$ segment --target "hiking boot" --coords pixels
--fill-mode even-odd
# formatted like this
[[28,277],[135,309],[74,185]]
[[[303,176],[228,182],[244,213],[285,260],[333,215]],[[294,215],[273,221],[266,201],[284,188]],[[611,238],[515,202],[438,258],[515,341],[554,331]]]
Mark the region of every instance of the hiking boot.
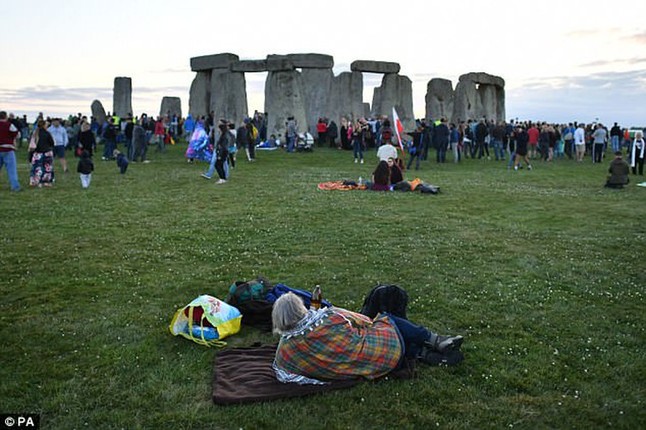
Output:
[[457,336],[447,336],[435,335],[435,337],[431,336],[431,338],[424,342],[424,346],[426,346],[438,352],[443,353],[447,351],[454,350],[459,350],[459,349],[463,342],[463,337],[459,335]]
[[464,360],[464,356],[462,352],[457,350],[452,350],[442,353],[435,351],[428,347],[424,347],[420,354],[417,358],[422,362],[428,365],[433,366],[443,366],[441,365],[450,366],[456,365]]

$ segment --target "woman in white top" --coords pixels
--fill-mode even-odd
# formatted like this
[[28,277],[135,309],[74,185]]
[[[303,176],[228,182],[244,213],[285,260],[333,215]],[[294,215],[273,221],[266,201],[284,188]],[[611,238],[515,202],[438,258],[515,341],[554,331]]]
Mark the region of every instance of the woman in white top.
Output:
[[631,154],[631,165],[633,174],[637,174],[638,169],[638,174],[643,176],[643,171],[646,147],[646,143],[643,137],[643,132],[637,131],[635,134],[635,138],[632,145]]

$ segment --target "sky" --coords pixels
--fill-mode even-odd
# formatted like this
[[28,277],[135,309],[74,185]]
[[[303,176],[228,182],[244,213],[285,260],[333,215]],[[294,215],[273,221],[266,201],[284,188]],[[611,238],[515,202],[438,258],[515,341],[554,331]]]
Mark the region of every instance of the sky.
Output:
[[[413,81],[413,102],[416,118],[424,117],[426,87],[431,78],[451,79],[454,88],[460,75],[470,72],[485,72],[505,79],[507,119],[617,123],[623,126],[646,126],[646,2],[641,0],[586,1],[570,0],[543,0],[539,2],[498,0],[455,0],[447,3],[430,0],[367,1],[361,0],[282,0],[100,1],[0,0],[3,19],[1,34],[4,42],[0,64],[0,110],[34,118],[39,111],[51,116],[65,116],[79,112],[89,115],[92,100],[100,100],[107,112],[112,110],[113,78],[124,75],[133,79],[132,105],[136,115],[144,112],[158,114],[162,96],[181,97],[183,113],[187,114],[189,89],[195,73],[190,70],[190,57],[230,52],[244,59],[264,59],[268,54],[317,53],[333,55],[335,75],[348,70],[355,59],[399,62],[402,74]],[[263,110],[265,73],[246,73],[249,112]],[[364,102],[371,102],[373,88],[380,85],[381,75],[364,74]]]

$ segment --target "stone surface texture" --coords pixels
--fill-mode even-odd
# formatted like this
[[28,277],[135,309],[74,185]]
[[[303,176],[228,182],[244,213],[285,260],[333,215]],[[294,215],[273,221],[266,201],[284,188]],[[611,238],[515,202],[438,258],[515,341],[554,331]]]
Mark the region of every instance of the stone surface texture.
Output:
[[439,78],[434,78],[429,81],[427,85],[427,91],[425,99],[425,118],[435,120],[444,117],[449,121],[452,120],[454,100],[454,92],[451,80]]
[[113,96],[113,114],[117,115],[122,118],[124,118],[128,115],[133,113],[132,102],[132,81],[130,77],[115,77],[114,81]]
[[172,115],[176,115],[181,118],[182,117],[181,100],[179,97],[166,96],[162,98],[160,109],[160,116],[169,115],[170,118]]
[[95,118],[99,125],[101,125],[106,122],[106,112],[102,104],[99,100],[94,100],[91,104],[91,113],[94,118]]

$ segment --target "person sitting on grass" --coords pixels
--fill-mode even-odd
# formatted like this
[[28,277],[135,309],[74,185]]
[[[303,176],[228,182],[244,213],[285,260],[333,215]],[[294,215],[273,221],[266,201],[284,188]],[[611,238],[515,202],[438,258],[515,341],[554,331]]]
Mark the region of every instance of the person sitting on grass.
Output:
[[616,151],[614,160],[610,164],[608,171],[610,174],[604,187],[612,188],[616,188],[620,189],[629,183],[629,166],[627,162],[623,160],[621,151]]
[[388,165],[387,161],[381,160],[378,164],[372,175],[372,179],[370,183],[366,184],[368,189],[376,191],[390,191],[390,169]]
[[302,384],[320,384],[327,380],[341,380],[362,377],[368,379],[378,378],[402,367],[408,359],[416,359],[430,365],[456,365],[465,358],[459,349],[463,341],[463,336],[441,336],[407,320],[387,313],[378,315],[373,319],[362,314],[335,307],[327,307],[316,310],[306,308],[301,298],[290,292],[279,297],[273,306],[272,319],[274,332],[281,336],[276,352],[273,367],[278,380],[284,383],[291,382]]
[[389,158],[387,162],[389,167],[390,173],[390,184],[394,185],[395,184],[403,181],[403,176],[402,169],[395,159]]

